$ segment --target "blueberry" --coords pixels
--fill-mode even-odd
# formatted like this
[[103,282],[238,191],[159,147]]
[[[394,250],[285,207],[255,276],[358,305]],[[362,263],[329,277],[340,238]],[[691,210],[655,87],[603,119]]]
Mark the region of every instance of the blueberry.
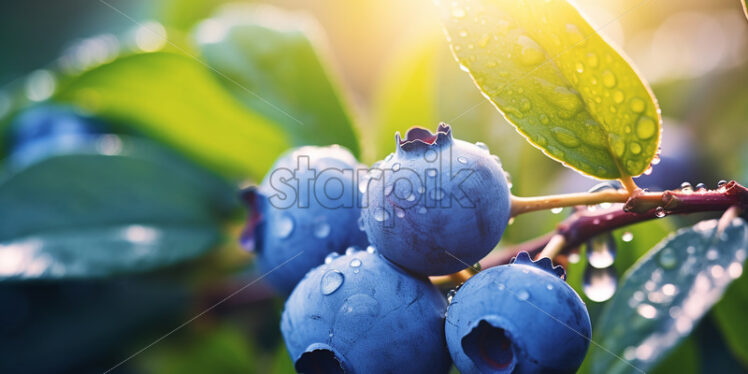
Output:
[[449,305],[445,327],[445,333],[451,356],[461,373],[574,373],[581,364],[588,348],[591,331],[589,315],[583,301],[563,279],[566,275],[560,266],[552,267],[550,259],[545,258],[533,263],[525,251],[518,255],[513,264],[495,267],[482,271],[471,278],[457,291]]
[[510,217],[510,199],[506,178],[498,158],[491,155],[484,145],[453,139],[450,126],[441,123],[436,134],[419,127],[411,128],[403,141],[396,135],[397,151],[373,167],[362,183],[366,193],[363,199],[362,219],[370,242],[389,260],[413,272],[424,275],[438,275],[456,272],[476,262],[493,249],[501,237]]
[[309,272],[293,291],[286,303],[281,322],[281,329],[290,355],[299,373],[437,373],[448,373],[451,363],[444,338],[443,324],[446,300],[426,278],[417,278],[395,267],[369,247],[366,251],[348,250],[345,255],[333,258]]
[[249,187],[242,192],[242,197],[249,210],[249,220],[240,240],[246,249],[256,252],[256,261],[259,271],[266,275],[266,279],[279,293],[288,294],[307,271],[322,263],[325,257],[332,252],[342,253],[347,247],[355,245],[367,246],[366,235],[358,227],[357,220],[360,216],[359,193],[356,187],[356,172],[360,167],[354,156],[347,149],[337,146],[322,147],[304,146],[287,152],[278,159],[259,187]]
[[10,126],[10,153],[8,157],[9,164],[15,168],[20,168],[55,155],[74,152],[92,143],[98,136],[105,126],[98,120],[77,111],[73,108],[64,106],[42,105],[31,108],[22,113],[14,119]]

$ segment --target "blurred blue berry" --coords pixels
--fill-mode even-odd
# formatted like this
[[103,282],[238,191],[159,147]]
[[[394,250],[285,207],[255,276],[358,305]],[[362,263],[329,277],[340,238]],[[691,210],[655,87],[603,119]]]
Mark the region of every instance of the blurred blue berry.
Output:
[[307,271],[322,263],[325,257],[332,252],[342,253],[347,247],[356,245],[367,246],[366,235],[358,228],[357,221],[360,216],[359,193],[356,187],[356,173],[361,167],[352,154],[346,149],[339,146],[318,147],[314,146],[304,146],[290,151],[281,156],[270,170],[260,186],[248,188],[242,192],[242,198],[249,211],[248,222],[240,240],[246,249],[257,253],[256,262],[259,270],[276,290],[287,295]]
[[281,322],[281,330],[296,370],[301,373],[447,373],[452,365],[444,338],[443,324],[446,300],[426,278],[416,278],[392,265],[370,247],[365,251],[350,250],[343,256],[331,255],[325,263],[309,272],[293,291],[286,303]]
[[413,272],[424,275],[438,275],[456,272],[478,261],[494,248],[501,237],[510,217],[510,198],[506,178],[498,157],[492,156],[483,143],[473,144],[452,138],[450,125],[441,124],[435,134],[423,128],[415,127],[409,130],[404,141],[396,134],[397,151],[373,166],[361,185],[364,192],[362,218],[369,240],[389,260]]
[[591,326],[588,312],[582,300],[564,280],[566,274],[560,266],[552,267],[550,259],[546,258],[533,262],[525,251],[518,255],[513,264],[495,267],[483,271],[470,278],[455,294],[448,308],[445,330],[449,350],[457,368],[464,374],[481,373],[574,373],[579,368],[586,354],[591,334]]
[[10,138],[8,161],[9,165],[14,168],[21,168],[46,158],[61,154],[73,153],[92,144],[105,128],[104,124],[97,120],[81,113],[70,107],[47,105],[40,105],[24,111],[13,120],[10,126],[9,140]]

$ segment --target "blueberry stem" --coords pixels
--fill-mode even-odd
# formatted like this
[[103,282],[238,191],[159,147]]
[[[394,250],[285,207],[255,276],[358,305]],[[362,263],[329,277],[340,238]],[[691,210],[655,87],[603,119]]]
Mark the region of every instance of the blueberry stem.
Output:
[[554,234],[542,250],[536,257],[536,260],[541,259],[539,258],[547,257],[551,259],[555,258],[558,253],[563,249],[566,243],[566,239],[563,235],[559,234]]
[[533,197],[523,197],[511,196],[511,215],[512,217],[525,213],[541,210],[546,210],[554,208],[570,207],[584,205],[595,205],[603,203],[624,203],[633,195],[624,189],[619,190],[609,189],[604,191],[564,194]]
[[[546,235],[491,254],[480,261],[483,269],[507,263],[522,250],[535,256],[543,250],[556,235],[562,235],[566,242],[556,253],[563,254],[579,246],[589,239],[603,233],[633,224],[663,217],[667,215],[706,212],[724,212],[736,206],[729,214],[737,214],[738,209],[743,212],[748,211],[748,189],[735,181],[731,181],[713,190],[700,189],[695,191],[689,190],[671,190],[660,192],[649,192],[638,189],[626,199],[623,208],[615,205],[609,208],[590,210],[581,208],[560,223],[554,231]],[[583,206],[589,203],[583,202]]]

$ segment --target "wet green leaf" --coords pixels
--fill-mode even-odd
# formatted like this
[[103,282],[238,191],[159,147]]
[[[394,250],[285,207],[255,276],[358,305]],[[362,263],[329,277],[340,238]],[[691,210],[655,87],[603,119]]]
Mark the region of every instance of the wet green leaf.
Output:
[[748,325],[745,320],[745,314],[748,309],[748,272],[746,272],[730,286],[723,298],[713,309],[714,320],[724,338],[726,343],[735,356],[741,359],[744,364],[748,364]]
[[0,279],[31,279],[94,278],[126,273],[141,272],[174,264],[195,258],[212,248],[220,237],[219,224],[232,210],[233,188],[216,177],[198,168],[142,146],[133,146],[123,143],[122,149],[113,155],[93,154],[75,154],[49,158],[4,178],[0,183],[0,216],[5,217],[0,227]]
[[63,84],[55,99],[80,106],[101,117],[119,122],[127,127],[172,146],[224,175],[235,178],[252,177],[259,180],[278,155],[290,145],[286,136],[276,123],[255,112],[246,109],[226,91],[206,67],[197,60],[187,56],[163,52],[127,56],[84,73]]
[[230,4],[223,7],[212,17],[198,24],[195,30],[195,38],[204,58],[229,91],[254,110],[273,120],[282,126],[295,145],[314,144],[319,145],[340,144],[350,149],[355,155],[359,156],[359,147],[352,117],[339,85],[330,68],[324,50],[318,47],[322,42],[322,33],[311,20],[298,14],[287,12],[265,5]]
[[647,169],[658,148],[661,121],[656,102],[649,89],[625,59],[592,28],[573,6],[562,0],[545,1],[541,0],[476,0],[442,1],[444,21],[454,54],[486,96],[527,139],[551,157],[588,175],[608,179],[639,175]]
[[629,270],[622,279],[620,289],[607,305],[593,331],[593,340],[597,343],[591,346],[589,367],[591,373],[643,372],[651,369],[688,334],[703,316],[718,301],[729,284],[740,275],[745,260],[748,240],[748,228],[742,219],[736,218],[720,231],[716,220],[703,221],[690,228],[681,230],[658,245]]

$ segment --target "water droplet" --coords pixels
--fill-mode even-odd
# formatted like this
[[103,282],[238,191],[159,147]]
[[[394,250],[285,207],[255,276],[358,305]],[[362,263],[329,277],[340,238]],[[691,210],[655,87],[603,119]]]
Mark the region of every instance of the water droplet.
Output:
[[430,177],[436,177],[437,174],[437,170],[435,169],[427,169],[427,175]]
[[612,267],[605,269],[598,269],[588,266],[585,271],[584,277],[583,290],[586,296],[591,300],[597,302],[602,302],[611,298],[615,293],[617,286],[617,280],[614,268]]
[[407,201],[411,202],[416,200],[416,195],[411,192],[406,198]]
[[371,254],[375,254],[377,252],[375,247],[370,245],[371,246],[367,246],[366,251],[367,253]]
[[349,264],[351,268],[357,268],[361,266],[362,265],[362,261],[360,259],[356,258],[355,258],[351,260]]
[[586,44],[586,41],[583,35],[577,27],[576,25],[570,24],[566,24],[566,31],[568,35],[573,46],[582,46]]
[[399,171],[401,167],[401,164],[399,163],[394,163],[392,166],[392,170],[395,172]]
[[636,132],[637,136],[641,139],[646,139],[650,138],[655,134],[656,126],[655,122],[649,117],[643,116],[638,120],[636,128]]
[[547,290],[553,290],[554,287],[552,286],[554,285],[548,284],[546,286]]
[[588,241],[586,251],[589,265],[595,268],[602,269],[610,267],[614,262],[617,250],[615,240],[611,233],[598,235],[598,236]]
[[[579,111],[580,111],[583,106],[582,100],[580,98],[577,94],[564,87],[559,86],[554,89],[554,94],[550,97],[552,104],[563,110],[569,112],[564,114],[565,117],[569,118]],[[558,114],[562,115],[562,113]]]
[[481,149],[487,151],[489,150],[487,145],[484,143],[479,141],[475,143],[476,146]]
[[449,303],[450,305],[452,301],[457,292],[457,290],[455,289],[450,289],[447,293],[446,297],[448,305]]
[[400,218],[404,218],[405,216],[405,212],[402,208],[398,207],[394,207],[394,209],[396,217]]
[[520,111],[524,112],[528,112],[531,108],[532,106],[530,101],[526,98],[522,98],[520,102]]
[[419,186],[417,190],[419,194],[423,194],[425,192],[425,188],[421,185],[422,186]]
[[657,309],[651,305],[645,303],[641,303],[637,308],[637,313],[641,316],[647,319],[652,319],[656,317],[657,313]]
[[551,211],[552,214],[559,214],[563,211],[563,207],[554,207],[556,208],[552,208]]
[[563,145],[567,147],[573,148],[574,147],[578,147],[581,143],[578,137],[571,131],[567,129],[559,127],[554,127],[551,131],[556,140]]
[[584,71],[584,65],[582,64],[583,63],[577,62],[575,66],[575,69],[577,73],[583,73]]
[[547,125],[549,123],[549,119],[547,115],[543,114],[541,114],[540,117],[540,122],[545,125]]
[[288,213],[283,213],[274,225],[274,229],[275,235],[279,238],[283,239],[289,237],[293,231],[295,226],[293,218]]
[[329,234],[331,230],[331,226],[327,223],[323,221],[317,223],[314,228],[314,236],[321,239],[326,238]]
[[651,162],[652,165],[657,165],[661,162],[661,158],[660,157],[656,155]]
[[518,43],[522,48],[520,56],[520,62],[525,65],[536,65],[543,61],[545,57],[543,52],[540,46],[532,39],[523,35],[518,38]]
[[499,283],[498,282],[497,287],[499,290],[503,290],[505,289],[505,285],[503,283]]
[[622,236],[622,240],[625,242],[630,242],[633,240],[634,236],[631,232],[624,232]]
[[365,231],[365,222],[363,218],[363,216],[360,216],[357,221],[358,227],[360,230],[361,231]]
[[530,295],[529,295],[528,291],[524,290],[519,290],[516,294],[517,299],[523,301],[525,301],[529,299]]
[[699,183],[696,185],[696,189],[699,190],[704,190],[706,189],[706,185],[703,183]]
[[727,183],[727,181],[725,180],[719,180],[717,184],[717,188],[721,188],[724,187]]
[[344,277],[342,273],[336,270],[329,270],[321,277],[321,290],[324,295],[329,295],[333,293],[340,288],[344,281]]
[[458,35],[461,37],[466,37],[468,36],[468,32],[467,31],[463,29],[458,32]]
[[418,208],[417,211],[420,214],[425,214],[427,213],[427,209],[424,207],[422,206]]
[[610,88],[614,87],[616,83],[616,79],[614,74],[610,71],[609,70],[605,70],[602,74],[602,82],[604,86]]
[[390,213],[388,212],[383,208],[380,207],[375,209],[374,214],[374,219],[379,222],[382,222],[390,218]]
[[357,247],[353,246],[348,246],[350,247],[346,248],[345,255],[347,255],[349,256],[354,254],[358,251]]
[[437,188],[430,191],[430,197],[434,200],[442,200],[445,196],[445,194],[444,190],[440,188]]
[[667,214],[664,209],[663,207],[659,206],[655,209],[655,213],[656,217],[661,218],[665,217]]
[[329,264],[337,258],[340,257],[340,254],[336,252],[332,252],[326,256],[324,262],[325,264]]
[[632,153],[635,154],[635,155],[640,153],[642,149],[640,144],[637,142],[631,142],[630,144],[630,148],[629,148]]
[[683,192],[693,192],[693,188],[691,184],[690,183],[686,181],[687,182],[683,182],[680,187]]
[[462,156],[458,156],[457,159],[458,162],[462,164],[467,164],[467,160],[466,158]]
[[658,261],[661,266],[666,269],[672,269],[677,265],[678,261],[677,256],[673,249],[669,247],[665,247],[659,254]]
[[384,160],[386,162],[390,161],[394,156],[394,155],[395,154],[391,153],[387,155]]
[[613,150],[613,151],[618,158],[622,157],[625,152],[626,145],[623,139],[616,135],[612,133],[611,132],[608,136],[609,142],[610,143]]
[[645,107],[645,102],[641,99],[637,97],[635,97],[630,100],[630,109],[636,113],[640,113],[644,111]]
[[615,90],[613,93],[613,98],[614,102],[618,104],[622,103],[624,99],[624,95],[622,91],[618,90]]

